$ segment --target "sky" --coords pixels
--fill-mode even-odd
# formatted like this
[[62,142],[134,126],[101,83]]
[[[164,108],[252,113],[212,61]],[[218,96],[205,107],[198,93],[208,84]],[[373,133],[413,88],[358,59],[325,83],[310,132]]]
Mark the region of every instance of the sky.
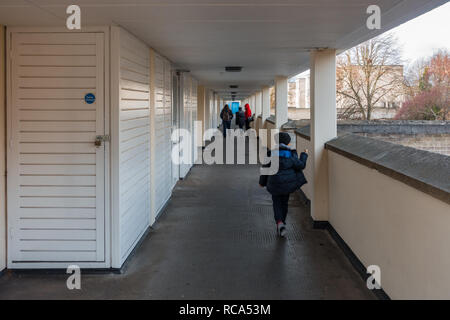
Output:
[[446,4],[405,23],[391,30],[397,37],[403,49],[403,59],[410,63],[424,57],[425,58],[433,55],[436,50],[441,48],[445,48],[450,51],[450,2],[447,2]]

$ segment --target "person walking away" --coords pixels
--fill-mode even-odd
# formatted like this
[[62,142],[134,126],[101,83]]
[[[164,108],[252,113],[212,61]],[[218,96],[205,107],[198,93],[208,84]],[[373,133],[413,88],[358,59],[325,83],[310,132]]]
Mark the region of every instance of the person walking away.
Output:
[[244,127],[246,118],[245,115],[244,110],[243,112],[242,107],[239,107],[239,111],[236,114],[236,124],[240,127],[238,128],[243,129]]
[[226,137],[226,130],[231,128],[231,121],[233,117],[233,114],[231,110],[228,105],[227,103],[222,110],[220,114],[220,118],[222,119],[223,132],[223,136]]
[[[278,172],[274,175],[261,175],[259,183],[261,187],[266,187],[268,192],[272,195],[274,215],[278,235],[282,237],[286,237],[286,221],[288,210],[288,203],[290,194],[298,190],[307,182],[302,170],[304,170],[306,166],[308,155],[308,150],[306,150],[298,157],[297,151],[289,146],[291,139],[289,133],[281,132],[275,137],[278,144],[274,150],[268,152],[269,157],[279,157],[279,165]],[[270,167],[270,163],[263,166]]]
[[250,125],[252,114],[249,104],[247,103],[245,106],[245,130],[246,130],[250,129]]

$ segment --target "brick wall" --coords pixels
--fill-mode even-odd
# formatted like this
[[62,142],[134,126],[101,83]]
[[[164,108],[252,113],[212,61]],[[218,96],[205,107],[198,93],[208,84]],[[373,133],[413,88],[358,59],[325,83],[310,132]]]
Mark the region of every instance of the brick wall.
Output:
[[360,134],[368,137],[378,139],[385,141],[402,145],[431,152],[442,154],[450,156],[450,134],[443,134],[425,135],[421,134],[415,135],[391,135],[369,134]]
[[[300,108],[290,107],[289,105],[288,112],[288,118],[293,120],[297,120],[310,119],[310,108]],[[397,111],[394,109],[378,108],[374,108],[372,115],[372,119],[374,120],[379,119],[391,119],[395,116]],[[338,114],[339,113],[339,109],[337,109]],[[304,102],[303,105],[305,104]]]

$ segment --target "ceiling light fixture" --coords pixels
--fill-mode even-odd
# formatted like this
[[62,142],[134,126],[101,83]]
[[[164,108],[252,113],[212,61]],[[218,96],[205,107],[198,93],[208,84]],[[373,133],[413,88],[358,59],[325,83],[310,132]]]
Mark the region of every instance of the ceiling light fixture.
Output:
[[225,69],[226,72],[241,72],[243,67],[239,66],[226,66]]

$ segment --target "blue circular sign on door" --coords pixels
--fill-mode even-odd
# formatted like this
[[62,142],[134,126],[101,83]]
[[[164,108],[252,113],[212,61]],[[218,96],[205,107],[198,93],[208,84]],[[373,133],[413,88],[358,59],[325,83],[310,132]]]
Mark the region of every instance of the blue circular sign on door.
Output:
[[91,104],[95,102],[96,98],[94,94],[92,93],[87,93],[84,98],[84,99],[87,104]]

